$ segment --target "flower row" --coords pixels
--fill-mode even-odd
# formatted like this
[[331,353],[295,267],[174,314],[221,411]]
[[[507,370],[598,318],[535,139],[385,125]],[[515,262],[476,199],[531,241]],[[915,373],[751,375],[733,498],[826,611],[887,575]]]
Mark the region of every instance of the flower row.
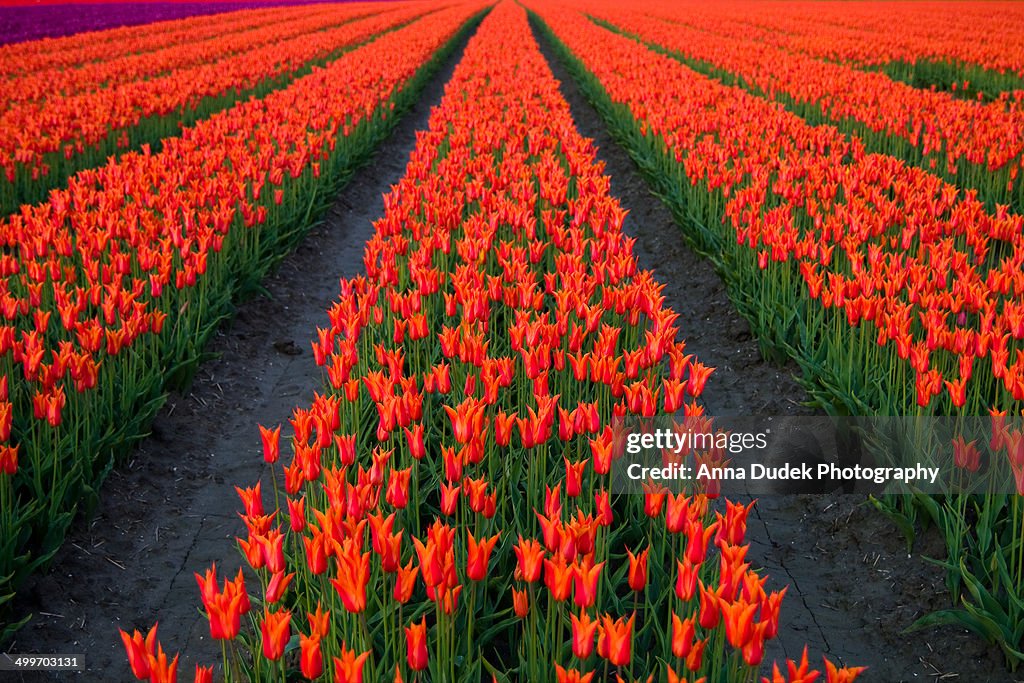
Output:
[[92,62],[156,50],[172,45],[187,43],[190,39],[202,40],[217,36],[227,25],[241,30],[271,23],[288,14],[292,9],[279,7],[252,9],[236,6],[237,12],[223,12],[223,5],[209,3],[210,7],[221,13],[210,16],[192,16],[194,9],[183,17],[165,21],[135,22],[143,25],[129,25],[101,30],[78,32],[60,38],[47,38],[0,47],[0,76],[6,78],[45,69],[58,68],[71,68]]
[[372,13],[364,3],[339,6],[329,5],[319,8],[287,8],[266,16],[256,23],[247,13],[230,14],[219,20],[209,21],[217,31],[196,32],[189,40],[175,42],[176,35],[168,36],[168,43],[144,52],[125,51],[122,45],[114,45],[99,59],[70,66],[43,67],[6,76],[0,82],[3,91],[0,106],[6,110],[18,105],[115,87],[122,84],[149,79],[180,69],[219,61],[229,56],[264,45],[332,27]]
[[[72,12],[58,4],[8,2],[4,6],[0,23],[0,49],[10,45],[18,46],[30,42],[38,43],[31,48],[36,56],[47,50],[39,44],[60,45],[68,36],[79,40],[83,35],[110,30],[117,31],[124,27],[146,24],[170,23],[201,17],[209,21],[217,21],[224,14],[239,12],[255,8],[259,11],[266,11],[268,4],[262,0],[195,0],[180,2],[160,2],[130,3],[113,1],[83,3]],[[192,24],[198,29],[206,25],[200,18]],[[118,35],[130,40],[137,37],[125,32]],[[80,44],[76,42],[65,43],[70,46]],[[304,4],[300,0],[294,4]],[[16,46],[12,53],[17,54]]]
[[840,7],[818,2],[801,2],[768,9],[754,1],[716,5],[688,2],[678,6],[677,16],[690,26],[737,38],[749,38],[797,52],[834,61],[870,66],[881,66],[896,62],[908,63],[935,62],[975,68],[984,75],[991,77],[1003,74],[1014,77],[1005,82],[1019,84],[1024,76],[1024,14],[1018,4],[1010,2],[979,4],[970,2],[862,3]]

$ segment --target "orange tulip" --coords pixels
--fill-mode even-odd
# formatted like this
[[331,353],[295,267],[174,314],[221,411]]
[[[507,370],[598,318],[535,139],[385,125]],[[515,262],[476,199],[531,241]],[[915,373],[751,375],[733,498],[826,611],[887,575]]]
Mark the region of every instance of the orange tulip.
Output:
[[717,590],[708,590],[702,581],[698,579],[700,602],[699,622],[702,628],[709,630],[715,628],[719,623],[721,616],[721,606],[722,600]]
[[677,580],[675,586],[676,595],[682,600],[687,602],[691,600],[696,592],[700,565],[695,565],[685,558],[682,560],[677,560]]
[[337,577],[330,580],[347,611],[358,614],[366,609],[366,590],[370,575],[370,556],[369,552],[361,553],[357,544],[351,539],[347,539],[340,547],[337,553]]
[[522,591],[512,588],[514,613],[519,617],[523,618],[529,613],[529,600],[527,591],[523,590]]
[[265,609],[264,616],[261,626],[262,640],[262,651],[265,658],[273,661],[281,657],[290,637],[290,625],[291,613],[286,610],[272,613]]
[[428,666],[428,653],[426,641],[426,634],[427,628],[425,616],[420,623],[414,623],[409,626],[405,627],[407,647],[407,661],[410,668],[415,671],[422,671]]
[[268,463],[276,463],[279,458],[279,444],[281,427],[279,424],[275,429],[271,430],[259,424],[259,428],[263,449],[264,461]]
[[628,584],[632,590],[638,592],[643,591],[647,583],[647,559],[650,548],[646,548],[636,556],[631,551],[627,549],[627,553],[629,565],[628,570]]
[[414,566],[411,559],[406,566],[398,568],[396,575],[396,581],[393,596],[395,600],[401,604],[405,604],[411,599],[415,584],[416,577],[419,572],[419,567]]
[[517,559],[516,578],[531,583],[540,579],[541,573],[544,568],[545,554],[544,546],[534,539],[524,540],[520,534],[518,544],[512,546]]
[[321,639],[319,635],[315,633],[308,636],[304,634],[300,634],[300,669],[303,676],[308,679],[312,680],[317,678],[323,674],[323,657],[321,645]]
[[599,623],[597,620],[592,620],[585,612],[581,612],[579,616],[571,613],[572,641],[573,654],[580,659],[585,659],[591,655],[594,648],[595,636]]
[[557,683],[591,683],[594,676],[594,672],[584,674],[574,669],[566,669],[555,663],[556,675],[556,679]]
[[672,634],[671,647],[674,656],[681,658],[686,658],[689,654],[692,648],[695,635],[695,617],[692,615],[686,619],[681,619],[673,612],[672,619]]
[[471,532],[467,531],[468,539],[468,556],[466,570],[467,579],[481,581],[485,579],[487,575],[489,557],[500,537],[500,533],[489,538],[483,539],[478,543]]
[[844,667],[838,668],[826,659],[825,661],[826,669],[826,683],[852,683],[863,671],[867,670],[867,667]]
[[202,666],[197,664],[195,669],[194,678],[194,683],[213,683],[213,666]]
[[600,622],[601,630],[599,637],[598,650],[612,665],[619,666],[628,665],[631,658],[632,636],[633,625],[635,618],[635,613],[628,620],[618,619],[614,620],[608,615],[603,615]]
[[130,637],[124,630],[120,630],[120,634],[125,647],[132,672],[135,677],[143,680],[150,677],[149,657],[155,655],[157,624],[154,624],[144,639],[139,631],[135,630]]
[[343,643],[341,650],[341,657],[334,657],[335,679],[338,683],[363,683],[363,669],[366,661],[370,654],[369,650],[358,655],[353,651],[349,651]]

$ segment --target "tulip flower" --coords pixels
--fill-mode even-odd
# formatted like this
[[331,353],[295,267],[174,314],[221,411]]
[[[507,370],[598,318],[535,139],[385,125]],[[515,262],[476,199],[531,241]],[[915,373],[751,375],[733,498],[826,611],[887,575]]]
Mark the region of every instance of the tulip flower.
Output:
[[337,578],[331,579],[331,583],[341,599],[347,611],[354,613],[362,612],[366,607],[366,590],[370,575],[370,553],[360,553],[359,548],[353,540],[348,539],[342,545],[338,553]]
[[685,664],[690,671],[695,672],[700,671],[703,661],[703,655],[709,640],[706,638],[701,640],[694,642],[689,654],[686,658]]
[[354,651],[350,650],[343,644],[341,648],[341,657],[334,657],[335,679],[338,683],[363,683],[363,669],[366,661],[370,654],[370,650],[357,655]]
[[825,658],[826,672],[826,683],[852,683],[868,667],[837,667]]
[[598,583],[600,579],[600,575],[605,563],[601,562],[591,566],[589,562],[575,562],[570,566],[574,588],[574,601],[577,606],[583,608],[589,607],[596,603]]
[[141,680],[148,679],[150,675],[149,656],[155,656],[157,625],[155,623],[144,639],[139,631],[135,630],[130,637],[125,631],[120,630],[121,637],[127,652],[130,666],[135,677]]
[[512,588],[513,598],[513,605],[515,614],[520,618],[524,618],[529,613],[529,597],[527,591],[523,590],[522,591]]
[[272,661],[281,657],[290,637],[290,625],[291,613],[286,610],[272,613],[265,609],[264,616],[261,626],[262,640],[262,651],[265,658]]
[[555,663],[556,677],[556,683],[591,683],[595,674],[592,672],[584,674],[574,669],[566,669]]
[[597,631],[599,623],[597,620],[592,620],[585,612],[581,612],[579,616],[575,614],[571,614],[570,618],[572,631],[572,644],[573,654],[580,659],[585,659],[591,655],[594,649],[595,635]]
[[419,572],[419,567],[414,566],[411,559],[406,566],[398,568],[396,573],[395,586],[393,593],[394,599],[401,604],[405,604],[411,599],[415,584],[416,577]]
[[408,504],[409,490],[409,484],[411,473],[411,468],[407,468],[403,470],[392,470],[386,494],[386,501],[395,508],[402,509]]
[[680,600],[688,602],[692,599],[696,592],[700,565],[695,565],[685,558],[682,560],[677,560],[677,578],[675,586],[675,591]]
[[455,514],[459,497],[462,487],[456,484],[452,485],[442,482],[441,487],[441,513],[451,517]]
[[294,571],[286,574],[283,571],[272,574],[270,581],[268,583],[265,594],[265,602],[269,604],[277,603],[281,598],[294,578],[295,574]]
[[582,480],[583,472],[590,459],[585,459],[577,463],[571,463],[568,458],[564,458],[566,469],[566,495],[569,497],[576,497],[580,495],[582,491]]
[[721,606],[722,600],[717,590],[711,590],[706,587],[700,579],[698,579],[700,602],[699,622],[702,628],[709,630],[714,628],[718,625],[721,615]]
[[595,493],[595,505],[598,524],[604,527],[611,526],[614,520],[610,499],[610,494],[606,491],[599,491]]
[[609,615],[603,615],[600,620],[601,628],[598,648],[600,653],[614,666],[624,666],[629,664],[631,657],[633,623],[635,619],[635,614],[630,616],[628,620],[620,619],[613,620]]
[[784,677],[781,673],[777,664],[773,664],[772,679],[767,683],[814,683],[820,676],[820,672],[813,670],[809,670],[808,653],[806,645],[803,650],[802,656],[800,665],[788,658],[786,664],[788,675]]
[[758,608],[758,604],[748,604],[741,601],[731,603],[724,600],[719,600],[720,608],[725,625],[727,639],[734,648],[741,649],[754,637],[754,618]]
[[650,548],[646,548],[636,556],[631,551],[627,549],[628,563],[628,584],[633,591],[639,592],[643,591],[647,583],[647,559]]
[[177,678],[178,654],[169,662],[166,654],[158,643],[156,655],[148,654],[148,662],[150,674],[149,679],[151,683],[175,683]]
[[0,446],[0,472],[12,476],[18,471],[18,458],[19,444],[12,445],[4,444]]
[[425,617],[420,623],[415,623],[405,627],[407,650],[407,661],[410,668],[415,671],[422,671],[428,666],[428,653],[426,641],[427,626]]
[[533,539],[524,539],[520,534],[517,545],[512,546],[517,559],[516,578],[531,583],[540,579],[541,573],[544,568],[545,554],[544,545]]
[[273,430],[267,428],[259,424],[259,428],[263,449],[263,455],[265,463],[276,463],[279,458],[279,445],[281,426],[279,425]]
[[481,581],[486,578],[489,559],[490,555],[499,539],[500,533],[477,542],[472,533],[467,531],[468,541],[468,556],[466,570],[467,579]]
[[561,602],[567,599],[572,591],[575,574],[573,566],[568,564],[561,556],[556,556],[555,560],[543,559],[545,584],[555,600]]
[[257,482],[253,487],[244,489],[236,486],[235,489],[242,501],[245,509],[245,514],[250,517],[261,517],[264,513],[261,492],[261,482]]
[[300,671],[305,678],[312,680],[317,678],[323,674],[323,657],[321,645],[321,637],[317,634],[312,634],[308,636],[304,634],[300,634],[299,644],[300,646]]

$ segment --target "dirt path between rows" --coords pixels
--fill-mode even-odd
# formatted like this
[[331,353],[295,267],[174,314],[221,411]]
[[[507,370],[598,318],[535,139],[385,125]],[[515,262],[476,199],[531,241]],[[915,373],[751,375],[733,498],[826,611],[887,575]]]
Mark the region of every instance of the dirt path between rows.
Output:
[[[997,648],[958,628],[933,628],[906,635],[901,632],[924,613],[950,606],[941,571],[923,560],[922,556],[941,556],[944,547],[935,534],[924,534],[910,556],[901,533],[857,495],[764,495],[757,503],[748,522],[749,560],[770,576],[769,586],[790,585],[782,607],[779,638],[769,643],[765,662],[786,657],[799,658],[806,643],[812,665],[821,666],[821,655],[843,664],[870,666],[858,680],[867,683],[899,683],[917,681],[1017,682],[1019,678],[1007,673]],[[688,349],[701,361],[716,368],[701,396],[710,415],[759,416],[814,415],[815,411],[805,405],[809,397],[794,378],[800,371],[793,363],[781,368],[764,360],[747,323],[730,303],[724,284],[708,262],[688,250],[668,208],[650,192],[637,167],[613,136],[543,37],[534,33],[558,81],[580,133],[593,139],[611,180],[612,192],[629,211],[624,230],[637,239],[635,250],[642,268],[652,270],[665,287],[666,304],[680,315],[677,322]]]
[[220,645],[210,639],[194,576],[218,560],[222,575],[234,575],[241,563],[233,538],[245,530],[237,514],[240,503],[233,486],[251,486],[264,475],[265,502],[271,489],[257,425],[286,424],[294,406],[308,405],[323,387],[322,370],[313,360],[310,344],[318,327],[328,327],[327,310],[340,294],[339,279],[362,274],[364,246],[372,233],[372,221],[384,214],[382,195],[403,176],[418,130],[423,129],[463,51],[465,38],[426,86],[421,97],[339,195],[326,217],[263,284],[270,295],[242,303],[235,318],[217,334],[210,348],[221,357],[202,365],[188,396],[172,395],[130,462],[113,472],[104,487],[99,511],[90,523],[77,523],[49,574],[29,582],[16,606],[19,611],[37,614],[8,649],[12,652],[85,653],[87,672],[63,675],[25,674],[22,680],[132,681],[117,629],[144,629],[159,620],[158,635],[168,651],[183,651],[179,678],[190,681],[195,663],[220,663]]

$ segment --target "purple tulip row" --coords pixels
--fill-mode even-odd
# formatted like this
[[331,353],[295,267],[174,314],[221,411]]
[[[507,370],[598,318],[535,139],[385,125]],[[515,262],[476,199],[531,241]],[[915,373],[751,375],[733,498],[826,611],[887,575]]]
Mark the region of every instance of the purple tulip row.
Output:
[[39,39],[65,36],[85,31],[92,31],[232,11],[257,7],[325,1],[321,0],[228,0],[211,2],[113,2],[107,3],[6,6],[0,7],[0,45]]

